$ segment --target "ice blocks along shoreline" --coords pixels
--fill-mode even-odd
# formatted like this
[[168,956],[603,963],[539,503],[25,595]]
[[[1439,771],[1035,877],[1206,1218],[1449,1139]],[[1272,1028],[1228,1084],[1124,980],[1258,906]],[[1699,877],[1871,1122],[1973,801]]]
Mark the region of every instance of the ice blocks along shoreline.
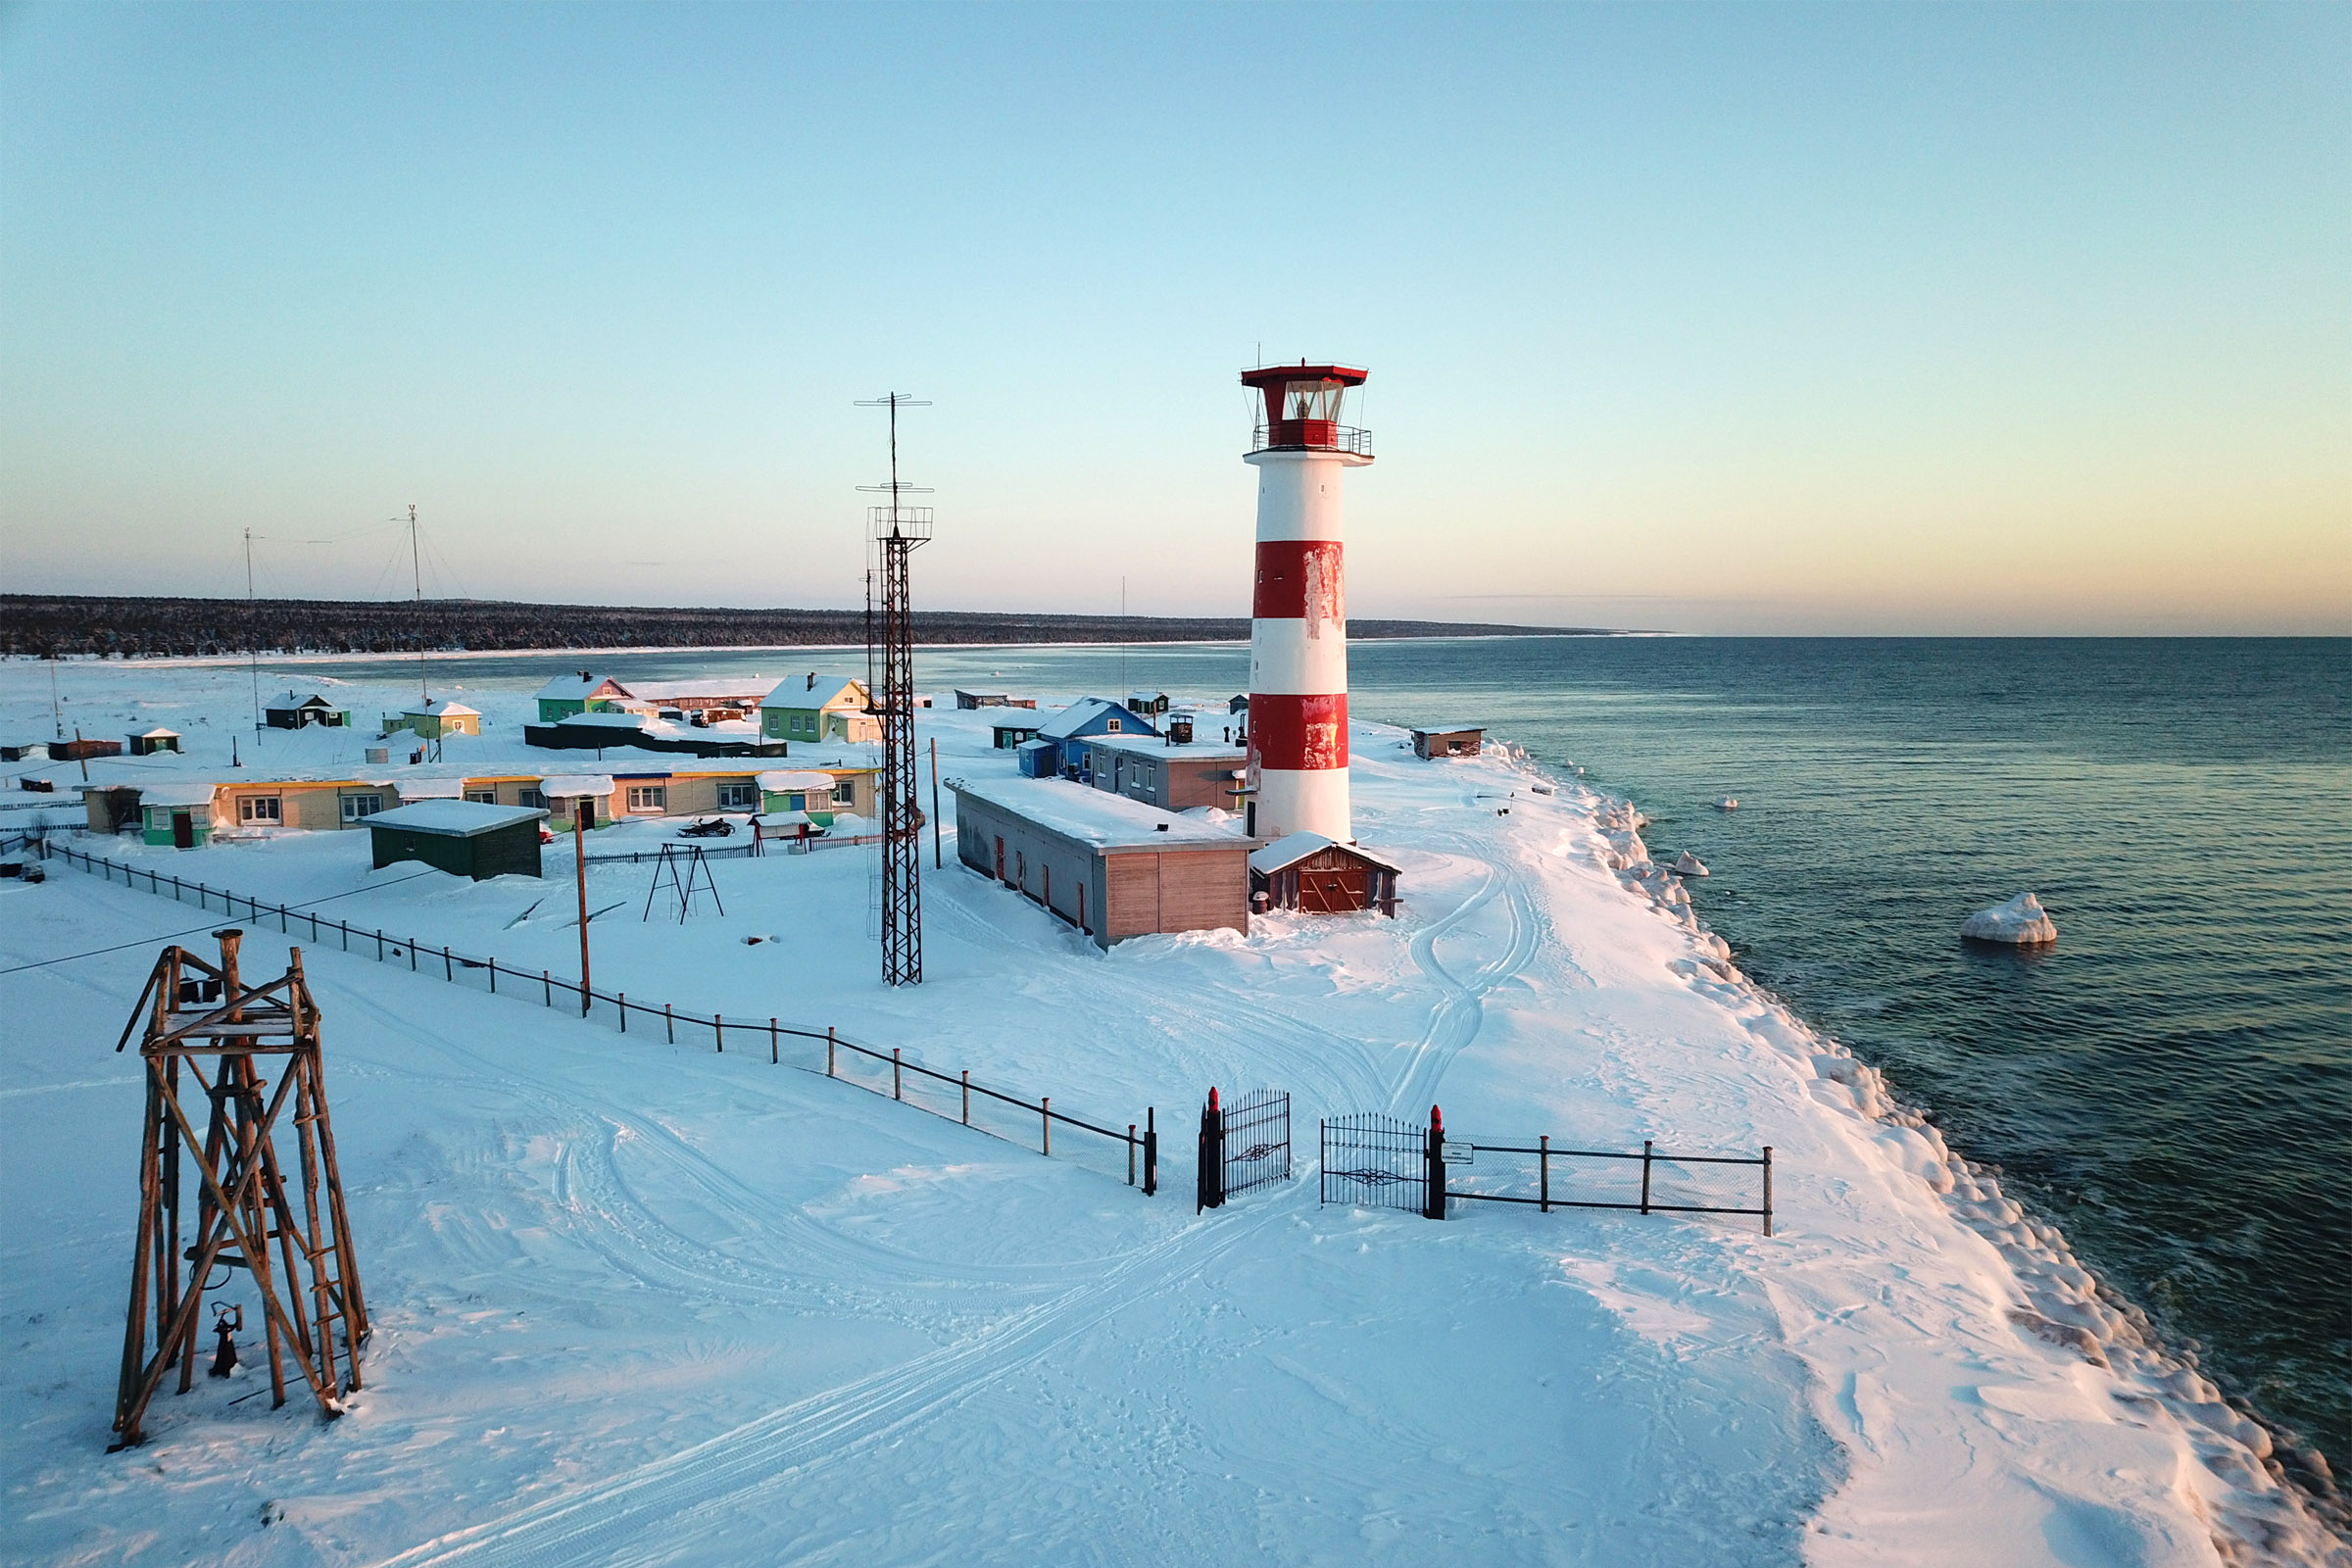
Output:
[[1970,915],[1961,928],[1962,937],[1969,940],[2025,947],[2055,944],[2058,931],[2033,892],[2027,892]]

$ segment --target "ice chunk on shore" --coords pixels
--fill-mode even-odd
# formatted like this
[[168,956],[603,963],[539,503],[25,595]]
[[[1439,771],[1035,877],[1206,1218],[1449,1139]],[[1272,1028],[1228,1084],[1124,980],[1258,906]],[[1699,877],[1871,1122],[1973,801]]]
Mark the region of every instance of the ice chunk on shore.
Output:
[[1736,797],[1726,796],[1717,803],[1717,808],[1726,811],[1730,811],[1738,809],[1740,803]]
[[1976,940],[2025,946],[2054,943],[2057,939],[2056,927],[2031,891],[1974,913],[1962,924],[1962,937]]
[[1690,851],[1685,850],[1678,857],[1673,868],[1677,874],[1688,876],[1705,877],[1709,875],[1707,867]]

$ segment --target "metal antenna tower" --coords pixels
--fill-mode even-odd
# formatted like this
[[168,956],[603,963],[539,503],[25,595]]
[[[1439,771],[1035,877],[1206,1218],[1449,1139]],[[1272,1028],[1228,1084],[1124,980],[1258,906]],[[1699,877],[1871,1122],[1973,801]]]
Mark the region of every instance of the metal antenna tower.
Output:
[[250,642],[249,655],[255,722],[257,734],[265,727],[259,699],[258,674],[258,619],[255,614],[255,584],[252,547],[254,536],[250,527],[245,527],[244,532],[246,573],[248,581],[248,637]]
[[420,706],[429,706],[429,690],[426,677],[427,656],[421,620],[421,584],[417,510],[414,503],[408,507],[408,519],[412,548],[413,585],[415,602],[418,608],[419,664]]
[[[916,794],[909,555],[933,535],[932,508],[906,506],[904,497],[931,492],[901,480],[898,468],[897,414],[902,408],[926,407],[930,404],[894,391],[881,399],[860,401],[858,406],[888,409],[891,472],[887,485],[858,487],[865,492],[887,494],[889,504],[869,508],[871,533],[879,554],[880,683],[868,689],[869,710],[879,718],[885,752],[879,801],[882,819],[882,921],[883,978],[892,986],[921,982],[921,930],[919,897],[919,830],[921,815]],[[869,615],[869,670],[876,657],[873,622]]]

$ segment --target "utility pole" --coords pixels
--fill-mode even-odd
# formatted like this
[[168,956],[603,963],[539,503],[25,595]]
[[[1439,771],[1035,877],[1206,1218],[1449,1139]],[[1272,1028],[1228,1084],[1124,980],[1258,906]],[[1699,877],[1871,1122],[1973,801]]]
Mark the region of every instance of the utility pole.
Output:
[[[884,747],[881,798],[883,869],[882,890],[883,978],[892,986],[921,981],[921,933],[919,900],[919,808],[916,792],[909,557],[932,536],[932,509],[904,505],[906,495],[930,492],[899,479],[896,420],[900,408],[929,406],[896,391],[858,405],[888,409],[891,471],[888,485],[859,487],[888,496],[888,504],[869,509],[871,531],[879,552],[880,689],[869,685],[869,710],[880,718]],[[877,656],[869,608],[869,670]]]
[[590,983],[589,916],[586,889],[585,866],[585,832],[592,823],[594,806],[592,797],[582,797],[576,802],[573,825],[575,836],[575,873],[578,899],[581,968],[581,1005],[583,1018],[590,1014]]
[[253,533],[249,526],[243,530],[244,537],[249,610],[248,624],[249,652],[252,675],[252,690],[257,735],[264,727],[259,699],[258,674],[258,623],[255,617],[255,585],[253,556]]
[[932,823],[934,830],[935,852],[935,869],[944,869],[944,852],[942,846],[942,823],[940,800],[940,783],[936,735],[930,741],[933,803]]
[[421,586],[417,509],[415,504],[410,504],[408,520],[411,535],[414,596],[418,614],[420,707],[429,706],[429,693],[426,680],[426,650],[421,617]]
[[62,652],[53,647],[51,653],[53,722],[56,740],[63,741],[65,734],[62,718],[62,702],[59,692],[59,679],[58,670],[63,657]]

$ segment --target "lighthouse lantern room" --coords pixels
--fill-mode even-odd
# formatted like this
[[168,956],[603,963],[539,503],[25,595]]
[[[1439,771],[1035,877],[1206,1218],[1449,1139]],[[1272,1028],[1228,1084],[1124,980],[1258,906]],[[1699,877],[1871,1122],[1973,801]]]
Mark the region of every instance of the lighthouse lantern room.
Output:
[[1369,433],[1343,423],[1345,394],[1368,379],[1363,369],[1304,363],[1244,370],[1241,381],[1263,397],[1263,412],[1248,461],[1259,473],[1252,624],[1248,773],[1250,832],[1267,839],[1309,830],[1341,843],[1352,842],[1348,791],[1343,482],[1345,469],[1372,463]]

